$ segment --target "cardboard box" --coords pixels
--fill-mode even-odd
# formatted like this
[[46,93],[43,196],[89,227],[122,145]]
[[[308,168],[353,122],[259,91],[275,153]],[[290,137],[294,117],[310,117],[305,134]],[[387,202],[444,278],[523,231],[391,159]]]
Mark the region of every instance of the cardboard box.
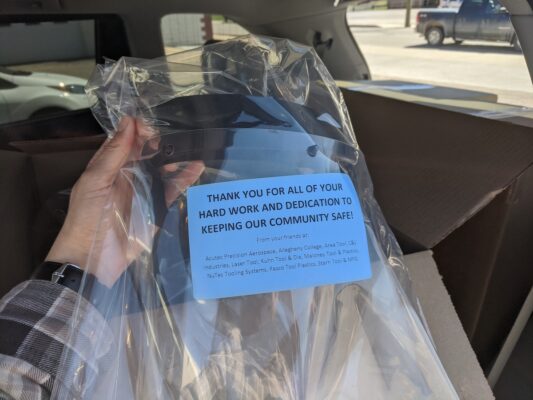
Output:
[[440,359],[447,373],[461,400],[490,400],[494,399],[492,392],[463,329],[442,280],[432,256],[432,251],[422,251],[405,257],[404,259],[413,283],[413,289],[418,298]]
[[388,96],[344,89],[343,93],[354,124],[357,138],[366,158],[375,189],[375,196],[406,254],[431,249],[462,323],[482,366],[486,370],[490,367],[533,283],[533,170],[533,128],[508,121],[487,118],[467,112],[434,107],[401,98]]
[[[413,288],[419,299],[431,334],[442,362],[461,399],[470,400],[489,400],[493,397],[472,349],[440,277],[430,251],[413,252],[404,258],[413,282]],[[85,138],[81,136],[77,138],[44,140],[39,138],[22,142],[10,142],[10,146],[17,149],[26,157],[31,157],[33,163],[39,168],[35,168],[36,190],[39,198],[46,199],[56,191],[72,184],[83,168],[87,160],[102,141],[102,136]],[[57,159],[69,165],[68,171],[73,176],[66,176],[65,171],[57,167]],[[54,137],[51,125],[44,136]],[[18,132],[13,132],[12,137],[19,137]],[[356,119],[356,128],[361,126]],[[49,249],[49,243],[42,248]],[[15,278],[21,281],[25,276]],[[412,247],[423,247],[421,244]]]
[[338,85],[345,90],[366,93],[423,105],[464,113],[489,119],[500,120],[523,126],[533,127],[533,108],[497,103],[498,98],[496,94],[486,92],[454,88],[435,85],[394,80],[378,80],[376,81],[337,81]]
[[[469,90],[458,89],[454,88],[422,83],[416,83],[398,80],[369,80],[365,81],[336,81],[340,87],[353,91],[362,91],[362,92],[400,99],[421,104],[429,104],[439,107],[458,107],[471,108],[468,106],[478,102],[484,102],[490,104],[495,104],[497,100],[497,95],[493,93]],[[490,107],[489,111],[495,107]],[[476,110],[481,109],[477,106]]]

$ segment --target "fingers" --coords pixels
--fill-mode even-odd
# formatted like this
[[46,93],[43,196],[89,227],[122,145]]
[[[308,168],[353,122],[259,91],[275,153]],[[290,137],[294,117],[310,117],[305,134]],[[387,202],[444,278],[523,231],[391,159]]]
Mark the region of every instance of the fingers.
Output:
[[[97,178],[100,183],[108,185],[114,181],[118,173],[127,161],[139,159],[144,143],[149,139],[149,145],[157,150],[158,142],[155,130],[141,120],[130,117],[124,117],[121,121],[114,137],[106,141],[92,158],[87,167],[86,174]],[[184,163],[172,164],[163,167],[163,179],[165,183],[165,199],[167,207],[175,201],[179,195],[196,182],[205,169],[204,163],[200,161],[193,161],[185,164],[184,168],[180,170]]]
[[124,117],[121,121],[113,138],[107,139],[101,147],[92,158],[87,167],[87,172],[97,176],[104,181],[114,178],[120,169],[128,159],[134,145],[136,134],[136,127],[133,118],[129,117]]
[[137,139],[135,154],[135,160],[141,159],[143,147],[145,144],[154,152],[158,150],[159,142],[159,137],[156,130],[151,126],[147,125],[142,119],[136,119]]
[[170,164],[163,167],[163,178],[165,185],[165,201],[168,208],[177,198],[181,194],[187,190],[187,188],[194,184],[199,178],[205,170],[205,164],[201,161],[192,161],[187,163],[183,169],[179,170],[180,164]]

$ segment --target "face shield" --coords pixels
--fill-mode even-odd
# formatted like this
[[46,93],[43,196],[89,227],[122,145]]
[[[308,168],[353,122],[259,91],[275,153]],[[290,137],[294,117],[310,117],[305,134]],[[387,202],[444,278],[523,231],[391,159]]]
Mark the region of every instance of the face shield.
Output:
[[[102,238],[112,229],[125,237],[118,249],[129,268],[109,286],[86,284],[81,288],[79,303],[52,395],[58,398],[108,399],[399,399],[410,398],[425,399],[458,398],[436,354],[410,291],[399,249],[374,200],[364,158],[355,141],[340,92],[313,51],[288,41],[251,37],[214,45],[162,60],[123,60],[107,66],[93,77],[89,92],[95,97],[94,114],[110,133],[124,114],[141,118],[147,132],[140,150],[122,170],[115,184],[128,201],[110,201],[102,219]],[[88,274],[114,260],[104,247],[96,245],[88,260]],[[87,306],[96,309],[102,321],[85,317]]]

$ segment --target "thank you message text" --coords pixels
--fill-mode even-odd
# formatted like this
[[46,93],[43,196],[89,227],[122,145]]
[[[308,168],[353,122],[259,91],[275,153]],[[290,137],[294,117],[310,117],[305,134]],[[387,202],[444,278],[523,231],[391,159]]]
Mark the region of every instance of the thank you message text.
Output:
[[192,187],[187,191],[190,247],[194,297],[198,299],[214,299],[349,282],[369,278],[371,274],[364,220],[356,191],[349,176],[339,173],[331,173],[254,179],[211,184]]

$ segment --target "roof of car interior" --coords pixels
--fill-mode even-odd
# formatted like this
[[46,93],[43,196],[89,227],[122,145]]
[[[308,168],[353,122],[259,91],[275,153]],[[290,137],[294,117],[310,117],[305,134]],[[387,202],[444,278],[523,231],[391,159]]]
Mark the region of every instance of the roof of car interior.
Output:
[[[154,0],[149,2],[144,0],[8,0],[1,3],[0,14],[32,14],[55,13],[82,14],[109,13],[124,15],[140,14],[147,17],[154,14],[159,15],[170,13],[210,13],[221,14],[231,17],[240,17],[255,25],[271,21],[285,20],[305,14],[309,15],[329,9],[333,9],[340,4],[364,3],[368,0],[355,0],[350,2],[330,0],[197,0]],[[513,15],[533,15],[533,0],[499,0]]]
[[157,0],[149,2],[145,0],[93,0],[89,1],[83,0],[7,0],[0,9],[0,14],[44,14],[48,13],[85,14],[98,14],[107,13],[118,14],[125,17],[132,16],[138,16],[148,19],[155,15],[159,18],[162,15],[170,13],[204,13],[221,14],[256,25],[272,21],[286,20],[294,17],[312,14],[335,8],[334,0],[226,0],[222,1],[216,0]]

